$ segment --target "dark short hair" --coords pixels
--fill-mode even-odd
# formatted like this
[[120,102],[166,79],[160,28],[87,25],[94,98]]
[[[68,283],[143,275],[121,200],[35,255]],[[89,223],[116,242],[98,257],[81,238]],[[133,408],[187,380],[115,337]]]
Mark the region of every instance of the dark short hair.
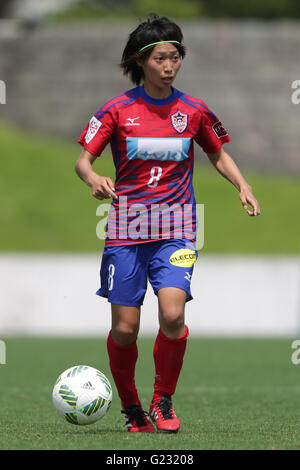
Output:
[[120,66],[123,71],[123,74],[129,77],[134,84],[139,85],[144,77],[143,69],[137,64],[137,60],[143,61],[147,59],[155,46],[150,47],[139,53],[140,49],[149,44],[160,41],[174,40],[179,42],[181,44],[173,44],[177,49],[181,57],[184,58],[186,51],[185,47],[182,43],[183,39],[183,35],[179,26],[175,23],[171,21],[166,17],[160,17],[155,14],[150,14],[146,22],[142,22],[130,35],[122,55],[122,60]]

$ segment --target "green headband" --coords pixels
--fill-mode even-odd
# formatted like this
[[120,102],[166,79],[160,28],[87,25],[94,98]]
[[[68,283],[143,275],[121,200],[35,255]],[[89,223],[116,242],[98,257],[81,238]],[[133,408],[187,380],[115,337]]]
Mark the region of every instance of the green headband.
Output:
[[164,40],[166,41],[161,41],[152,43],[145,46],[141,48],[138,52],[139,53],[143,51],[145,49],[152,46],[163,43],[174,43],[182,45],[181,44],[181,43],[175,40]]

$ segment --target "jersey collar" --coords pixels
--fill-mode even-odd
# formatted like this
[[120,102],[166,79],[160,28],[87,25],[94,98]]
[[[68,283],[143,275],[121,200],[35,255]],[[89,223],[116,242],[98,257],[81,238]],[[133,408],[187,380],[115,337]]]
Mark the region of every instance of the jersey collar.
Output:
[[172,89],[172,94],[166,98],[162,99],[158,99],[150,97],[145,91],[144,86],[145,85],[143,85],[139,87],[140,91],[140,94],[143,99],[151,104],[158,105],[166,105],[170,103],[175,100],[178,96],[179,93],[178,90],[173,87],[171,87]]

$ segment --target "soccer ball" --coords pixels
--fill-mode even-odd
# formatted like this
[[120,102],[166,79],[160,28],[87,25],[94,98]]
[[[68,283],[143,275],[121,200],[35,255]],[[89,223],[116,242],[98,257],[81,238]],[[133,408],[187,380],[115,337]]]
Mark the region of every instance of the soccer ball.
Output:
[[57,378],[52,394],[54,406],[60,415],[67,421],[72,424],[81,425],[85,425],[94,423],[105,416],[111,404],[112,398],[112,390],[110,382],[102,372],[92,367],[85,365],[77,365],[66,370]]

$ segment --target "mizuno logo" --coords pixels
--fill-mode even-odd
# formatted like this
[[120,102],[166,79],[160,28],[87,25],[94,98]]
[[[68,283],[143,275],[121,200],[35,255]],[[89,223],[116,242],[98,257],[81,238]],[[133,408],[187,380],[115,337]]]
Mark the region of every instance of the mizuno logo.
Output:
[[136,118],[127,118],[126,121],[130,121],[125,124],[127,126],[139,126],[140,124],[141,123],[137,123],[134,121],[140,118],[138,117],[134,117]]

